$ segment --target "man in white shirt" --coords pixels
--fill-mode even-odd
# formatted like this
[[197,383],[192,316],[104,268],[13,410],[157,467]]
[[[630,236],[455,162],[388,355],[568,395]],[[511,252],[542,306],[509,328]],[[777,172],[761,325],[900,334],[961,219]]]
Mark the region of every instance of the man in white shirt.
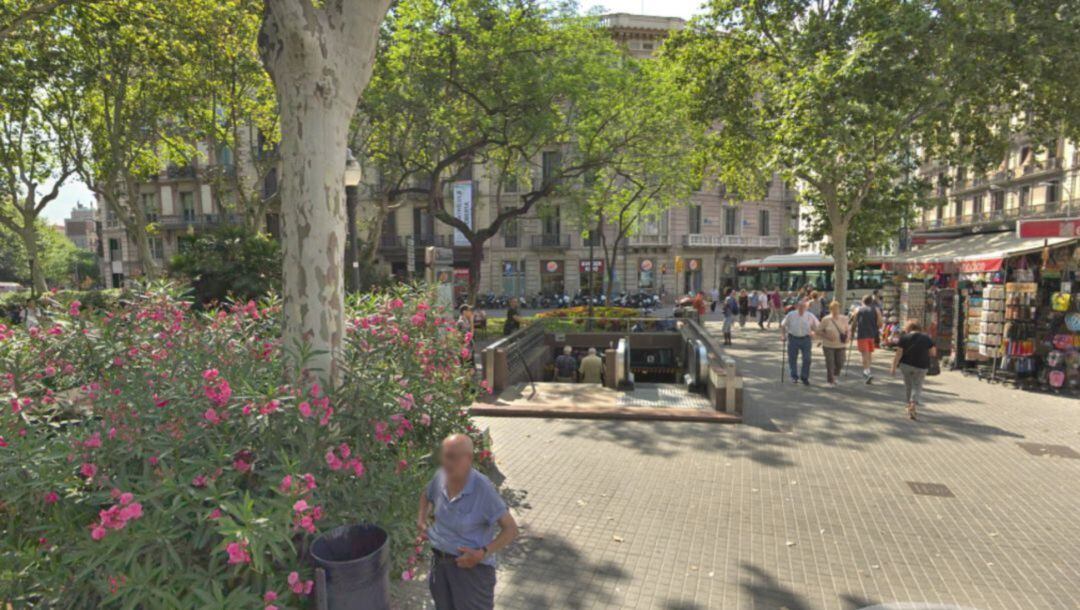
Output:
[[[787,354],[789,369],[793,383],[797,383],[801,380],[803,384],[808,386],[811,363],[812,343],[812,337],[819,324],[818,318],[807,310],[807,299],[801,299],[793,310],[786,315],[781,323],[782,339],[787,338]],[[800,370],[797,366],[800,352],[802,356],[802,365]]]

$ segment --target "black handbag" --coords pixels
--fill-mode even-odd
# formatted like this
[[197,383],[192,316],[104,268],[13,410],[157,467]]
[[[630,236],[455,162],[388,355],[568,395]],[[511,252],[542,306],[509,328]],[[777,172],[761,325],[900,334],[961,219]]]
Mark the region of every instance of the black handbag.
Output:
[[929,368],[927,372],[927,376],[936,376],[941,374],[940,361],[938,357],[931,357],[930,362]]

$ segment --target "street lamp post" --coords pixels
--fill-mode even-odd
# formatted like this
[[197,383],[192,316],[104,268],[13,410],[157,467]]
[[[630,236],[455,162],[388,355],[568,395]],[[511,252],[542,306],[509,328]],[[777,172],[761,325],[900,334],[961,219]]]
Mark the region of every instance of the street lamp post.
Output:
[[356,232],[357,218],[357,209],[359,201],[359,187],[362,177],[362,169],[351,150],[346,150],[345,187],[348,243],[345,252],[347,286],[348,292],[357,292],[360,288],[360,270],[359,255]]

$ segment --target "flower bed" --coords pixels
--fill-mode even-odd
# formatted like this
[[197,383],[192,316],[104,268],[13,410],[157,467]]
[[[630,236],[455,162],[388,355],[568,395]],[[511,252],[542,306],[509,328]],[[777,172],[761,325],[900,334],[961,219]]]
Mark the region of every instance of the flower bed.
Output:
[[432,472],[429,456],[439,440],[454,430],[475,434],[484,459],[489,455],[463,410],[473,396],[473,382],[459,364],[463,338],[447,315],[424,306],[423,295],[412,293],[367,299],[354,307],[343,360],[348,373],[342,386],[330,392],[311,377],[284,372],[279,331],[279,302],[244,303],[211,313],[194,313],[189,304],[164,290],[139,296],[134,304],[103,314],[88,314],[74,301],[50,328],[31,331],[0,327],[0,392],[5,396],[0,423],[0,607],[190,607],[271,608],[304,607],[310,603],[312,570],[305,551],[316,532],[344,523],[367,521],[381,525],[390,532],[397,573],[409,578],[416,556],[412,541],[416,497]]

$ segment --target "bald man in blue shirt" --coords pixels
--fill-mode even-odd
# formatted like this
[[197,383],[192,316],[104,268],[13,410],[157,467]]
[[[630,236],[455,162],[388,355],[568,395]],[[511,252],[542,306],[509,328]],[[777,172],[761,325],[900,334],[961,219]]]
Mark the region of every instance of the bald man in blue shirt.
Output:
[[474,450],[473,442],[467,435],[455,434],[442,441],[441,468],[426,488],[419,501],[418,529],[431,543],[433,555],[429,585],[437,610],[489,610],[494,608],[496,553],[511,543],[518,533],[517,524],[491,480],[472,467]]

